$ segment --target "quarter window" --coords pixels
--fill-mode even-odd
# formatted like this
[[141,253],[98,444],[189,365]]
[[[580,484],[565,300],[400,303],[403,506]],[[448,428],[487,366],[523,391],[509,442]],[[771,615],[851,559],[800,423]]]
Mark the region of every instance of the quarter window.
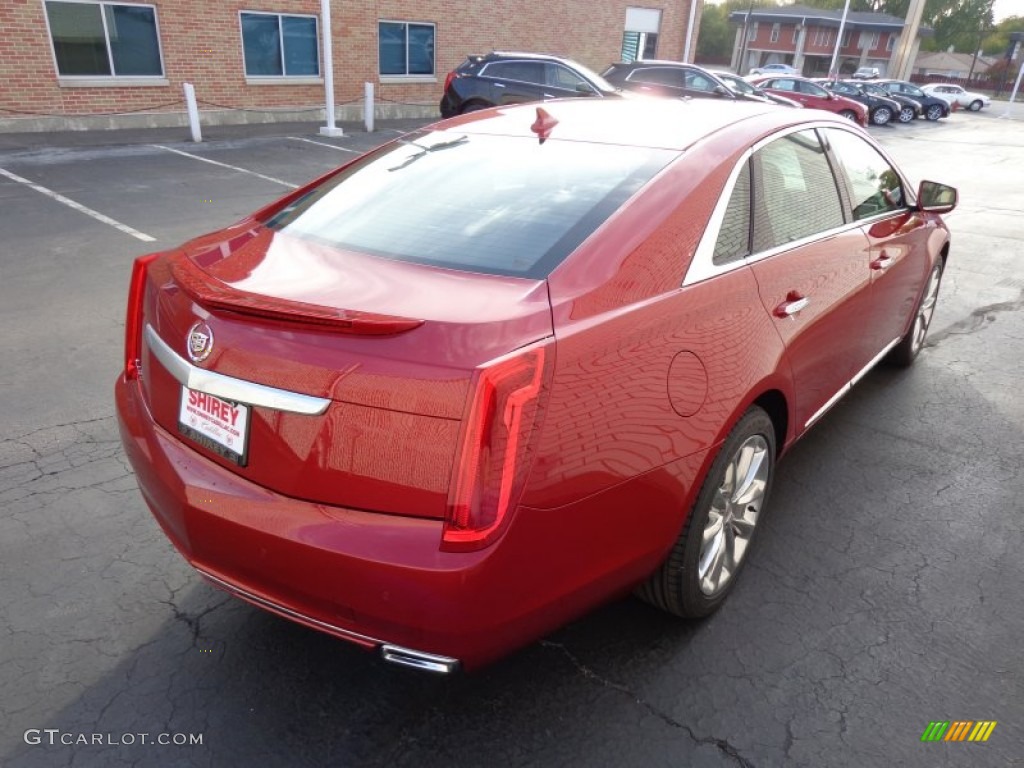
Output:
[[153,6],[104,3],[61,2],[47,0],[45,8],[59,76],[163,77],[163,70],[157,26],[156,10]]
[[545,62],[533,61],[510,61],[508,62],[496,62],[488,65],[481,71],[481,75],[513,81],[542,85],[545,81]]
[[772,249],[843,225],[845,220],[837,187],[827,157],[814,131],[801,131],[773,141],[753,155],[760,181],[755,187],[754,200],[753,251],[758,252]]
[[420,23],[381,21],[379,25],[379,74],[383,76],[431,76],[435,74],[434,54],[435,50],[435,24]]
[[721,265],[743,258],[749,254],[750,222],[750,163],[747,161],[738,177],[724,215],[712,258],[714,265]]
[[846,131],[829,130],[827,134],[830,145],[847,178],[854,218],[859,220],[905,207],[901,178],[880,153],[862,139]]
[[241,12],[241,21],[245,74],[249,77],[272,77],[319,76],[319,62],[317,20],[315,16],[303,16],[248,12]]

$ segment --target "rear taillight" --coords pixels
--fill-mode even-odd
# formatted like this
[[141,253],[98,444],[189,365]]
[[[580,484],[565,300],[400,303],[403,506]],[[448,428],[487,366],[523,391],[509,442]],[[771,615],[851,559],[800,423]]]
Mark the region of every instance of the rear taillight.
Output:
[[542,342],[488,363],[476,371],[451,487],[442,548],[449,551],[465,551],[485,547],[498,537],[509,520],[509,513],[522,489],[531,458],[530,439],[538,420],[553,349],[549,342]]
[[125,327],[125,360],[124,375],[127,380],[138,379],[140,371],[141,344],[146,275],[149,264],[156,258],[157,253],[139,257],[134,261],[129,289]]
[[458,76],[456,71],[452,69],[447,75],[444,83],[444,87],[443,92],[447,92],[450,85],[453,80]]

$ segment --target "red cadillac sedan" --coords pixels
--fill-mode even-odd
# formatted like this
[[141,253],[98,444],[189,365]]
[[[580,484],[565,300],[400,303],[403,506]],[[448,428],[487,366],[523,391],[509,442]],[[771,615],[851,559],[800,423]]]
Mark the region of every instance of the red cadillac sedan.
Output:
[[769,93],[789,98],[798,102],[804,107],[832,112],[853,121],[866,128],[868,124],[868,110],[863,104],[827,89],[809,79],[797,76],[773,75],[763,75],[749,78],[751,83]]
[[777,460],[882,358],[908,366],[920,352],[934,308],[951,238],[939,215],[956,205],[955,189],[925,180],[915,190],[885,152],[847,119],[751,103],[568,100],[476,112],[425,128],[364,155],[225,229],[135,261],[128,302],[124,369],[115,386],[122,439],[147,504],[176,548],[210,582],[269,611],[380,652],[390,662],[438,672],[477,667],[535,639],[595,606],[630,592],[679,617],[705,617],[726,599],[763,523]]

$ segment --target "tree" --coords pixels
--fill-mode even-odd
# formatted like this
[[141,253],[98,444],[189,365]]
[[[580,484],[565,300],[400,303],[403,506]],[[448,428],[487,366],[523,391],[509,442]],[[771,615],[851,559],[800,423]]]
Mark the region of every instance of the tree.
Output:
[[985,55],[1003,57],[1009,45],[1009,37],[1011,32],[1024,32],[1024,17],[1015,16],[1005,19],[995,26],[994,30],[983,39],[982,48]]
[[706,5],[703,10],[700,25],[697,47],[697,61],[705,61],[709,62],[730,58],[734,36],[734,32],[729,23],[728,18],[729,11],[725,6],[713,5]]

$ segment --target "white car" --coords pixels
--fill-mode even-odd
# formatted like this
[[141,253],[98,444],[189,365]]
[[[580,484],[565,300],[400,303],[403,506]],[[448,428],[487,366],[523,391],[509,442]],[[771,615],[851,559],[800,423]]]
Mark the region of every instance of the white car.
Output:
[[748,76],[767,74],[784,75],[797,75],[801,74],[800,70],[790,65],[782,63],[771,63],[750,69]]
[[959,107],[968,109],[972,111],[977,111],[990,105],[991,101],[989,97],[983,94],[967,91],[959,85],[944,83],[934,83],[922,86],[922,90],[928,94],[942,98],[951,103],[956,103]]

